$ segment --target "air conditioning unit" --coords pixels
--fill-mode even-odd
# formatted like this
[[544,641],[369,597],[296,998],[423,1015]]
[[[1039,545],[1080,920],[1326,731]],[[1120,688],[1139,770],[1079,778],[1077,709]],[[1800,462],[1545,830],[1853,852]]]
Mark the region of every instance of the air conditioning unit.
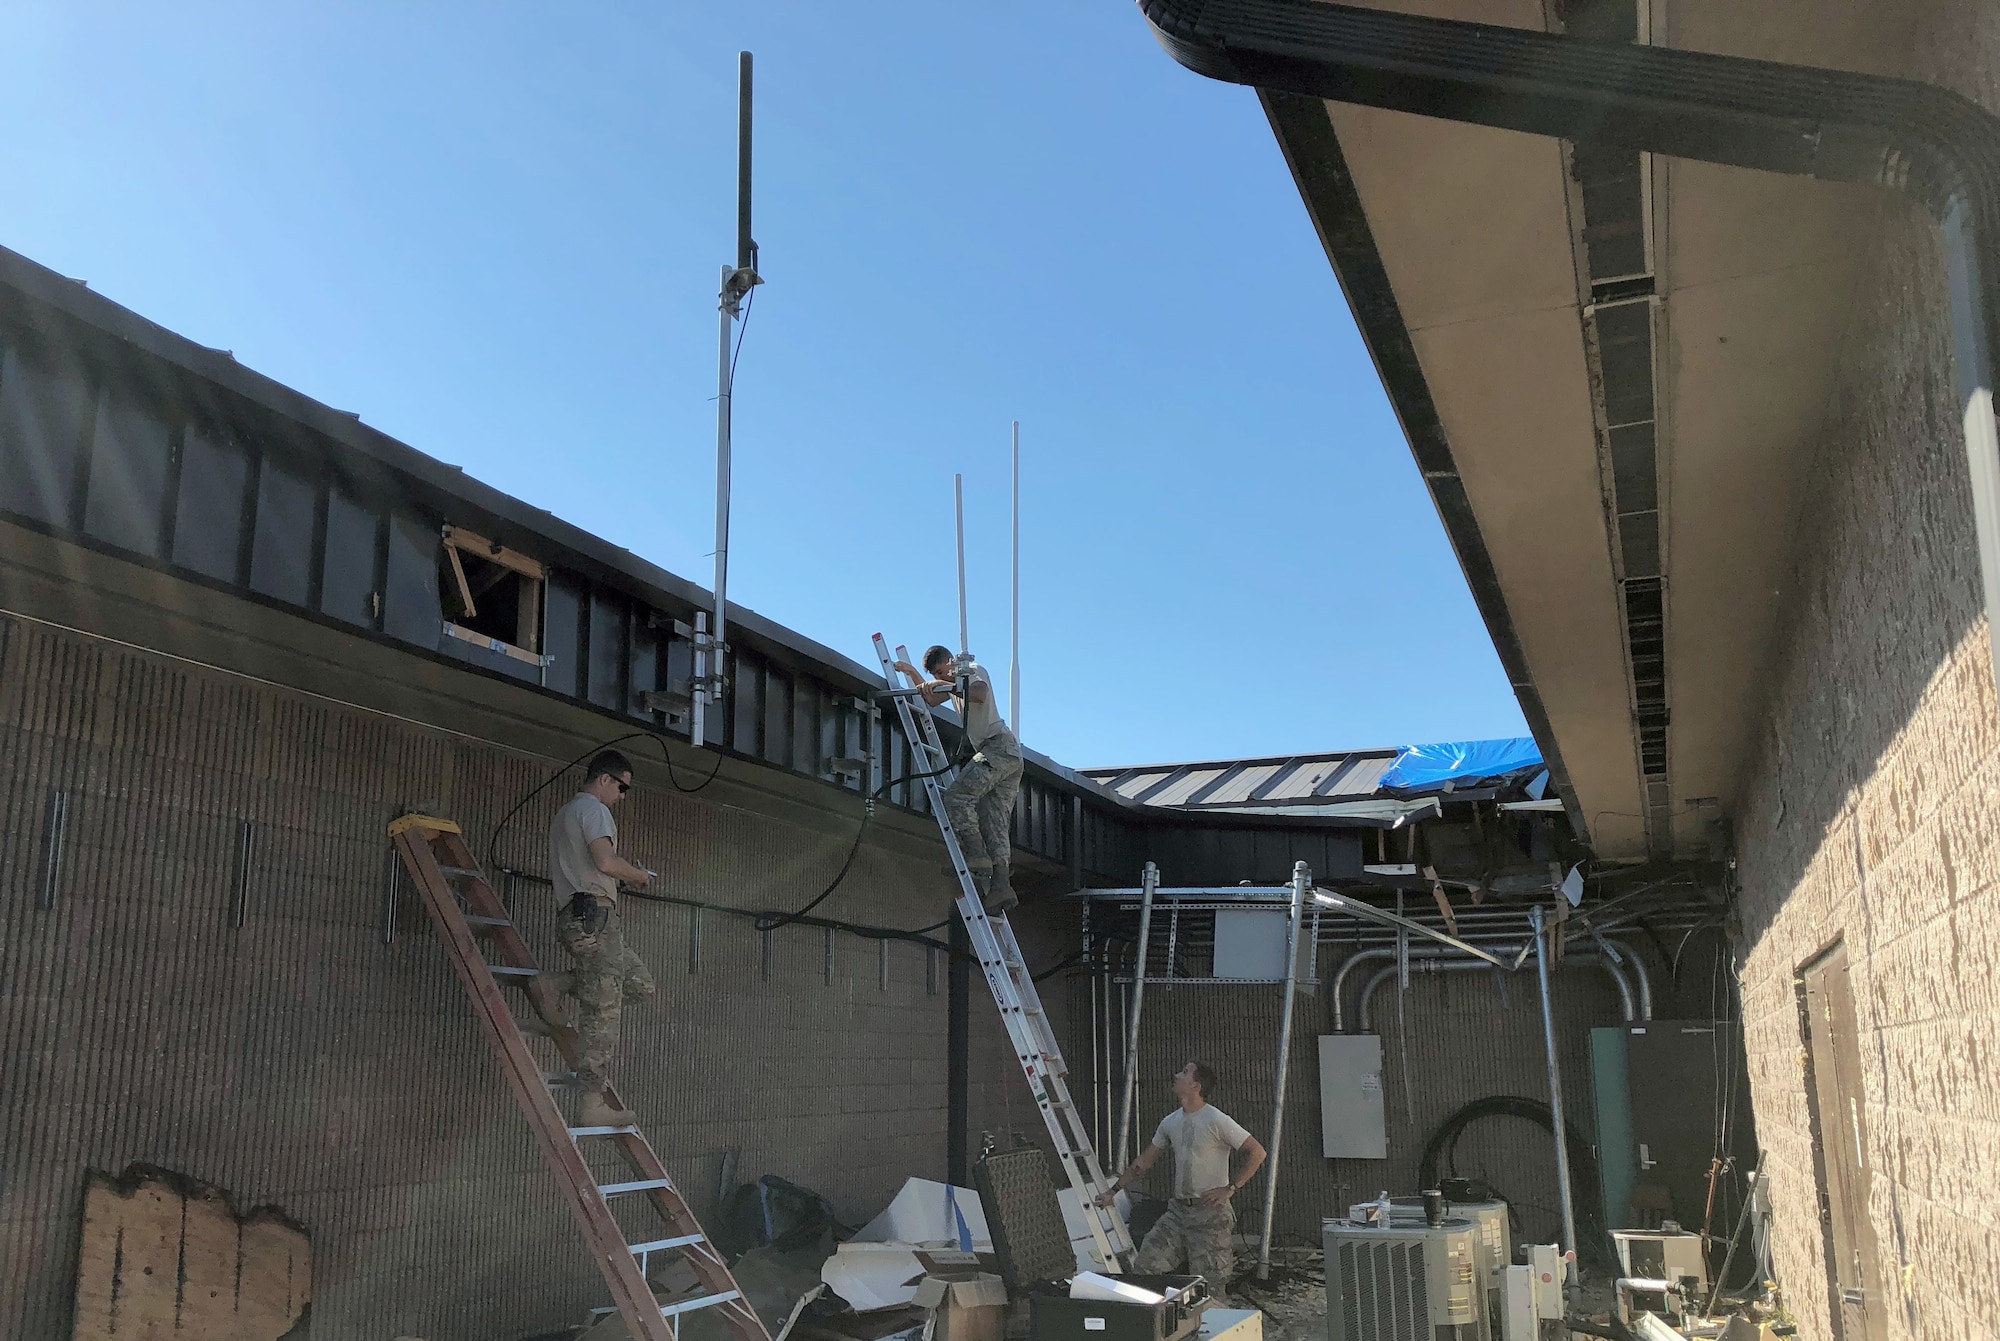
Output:
[[[1502,1270],[1513,1263],[1508,1203],[1497,1198],[1473,1201],[1446,1201],[1445,1216],[1471,1220],[1476,1229],[1474,1279],[1481,1296],[1479,1341],[1500,1341],[1505,1304]],[[1422,1226],[1425,1221],[1422,1197],[1396,1197],[1391,1199],[1391,1223],[1395,1226]]]
[[1478,1227],[1469,1219],[1452,1217],[1435,1227],[1420,1224],[1359,1225],[1340,1218],[1322,1222],[1326,1269],[1328,1341],[1480,1341],[1485,1313],[1482,1283],[1477,1280],[1475,1263],[1480,1253]]

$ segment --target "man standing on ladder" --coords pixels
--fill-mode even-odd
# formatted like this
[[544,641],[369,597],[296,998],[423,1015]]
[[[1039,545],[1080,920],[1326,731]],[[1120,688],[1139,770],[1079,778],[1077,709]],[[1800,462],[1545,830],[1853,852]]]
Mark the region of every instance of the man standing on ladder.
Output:
[[895,669],[907,675],[931,708],[952,700],[974,752],[943,795],[947,814],[988,913],[1001,913],[1019,903],[1010,880],[1010,835],[1012,814],[1024,767],[1019,743],[1000,713],[988,673],[968,656],[956,659],[947,647],[935,644],[923,655],[928,680],[907,662],[895,662]]
[[[654,877],[617,854],[617,827],[611,811],[632,788],[632,769],[626,757],[608,749],[591,759],[583,789],[557,812],[551,826],[551,879],[558,898],[557,932],[575,967],[548,976],[555,992],[578,1000],[576,1076],[583,1096],[578,1119],[581,1126],[629,1126],[637,1123],[634,1113],[610,1107],[603,1095],[606,1079],[603,1070],[617,1044],[624,1005],[652,995],[656,984],[642,960],[623,940],[617,907],[619,883],[643,889]],[[562,1022],[552,1015],[544,1015],[552,1023]]]
[[[1231,1199],[1253,1177],[1266,1159],[1266,1149],[1236,1121],[1206,1101],[1218,1078],[1206,1064],[1192,1060],[1172,1078],[1172,1090],[1180,1106],[1160,1122],[1151,1143],[1098,1199],[1098,1205],[1111,1206],[1117,1191],[1150,1170],[1165,1149],[1174,1150],[1174,1192],[1167,1209],[1141,1242],[1132,1265],[1135,1274],[1158,1275],[1175,1271],[1185,1259],[1189,1272],[1205,1278],[1215,1299],[1222,1300],[1235,1267],[1231,1241],[1235,1222]],[[1243,1170],[1232,1178],[1230,1168],[1232,1153],[1240,1150],[1246,1155]]]

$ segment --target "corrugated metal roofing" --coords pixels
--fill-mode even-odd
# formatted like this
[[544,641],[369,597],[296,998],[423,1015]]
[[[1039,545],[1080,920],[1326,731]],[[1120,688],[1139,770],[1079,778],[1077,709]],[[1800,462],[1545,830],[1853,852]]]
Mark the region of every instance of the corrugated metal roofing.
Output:
[[1150,805],[1190,808],[1273,807],[1310,804],[1375,795],[1381,778],[1401,753],[1395,748],[1241,760],[1080,770],[1084,775],[1110,788],[1126,799]]

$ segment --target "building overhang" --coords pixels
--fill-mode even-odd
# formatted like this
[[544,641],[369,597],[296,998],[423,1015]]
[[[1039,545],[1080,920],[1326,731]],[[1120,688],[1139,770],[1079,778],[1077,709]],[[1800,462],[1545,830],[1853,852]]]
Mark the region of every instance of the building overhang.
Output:
[[1908,226],[1909,204],[1875,183],[1906,187],[1950,225],[1956,199],[1987,229],[1973,256],[1991,262],[1994,119],[1958,95],[1896,80],[1912,21],[1903,7],[1881,2],[1830,13],[1800,0],[1745,11],[1700,0],[1658,0],[1643,9],[1629,0],[1568,4],[1569,39],[1540,0],[1426,0],[1375,9],[1287,0],[1147,1],[1141,6],[1174,57],[1198,72],[1255,86],[1386,387],[1502,660],[1577,828],[1607,860],[1706,856],[1718,849],[1754,746],[1764,685],[1772,679],[1811,464],[1839,397],[1842,349],[1862,282],[1885,229]]

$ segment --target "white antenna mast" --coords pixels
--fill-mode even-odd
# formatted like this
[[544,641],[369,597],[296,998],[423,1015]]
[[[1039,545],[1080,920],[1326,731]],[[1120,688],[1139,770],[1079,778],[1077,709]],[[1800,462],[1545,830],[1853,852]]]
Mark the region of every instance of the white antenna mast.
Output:
[[1012,421],[1012,585],[1010,651],[1010,710],[1008,720],[1018,741],[1020,734],[1020,572],[1020,422]]
[[963,511],[963,474],[954,474],[956,528],[960,641],[960,655],[969,655],[969,646],[967,612],[965,551]]

